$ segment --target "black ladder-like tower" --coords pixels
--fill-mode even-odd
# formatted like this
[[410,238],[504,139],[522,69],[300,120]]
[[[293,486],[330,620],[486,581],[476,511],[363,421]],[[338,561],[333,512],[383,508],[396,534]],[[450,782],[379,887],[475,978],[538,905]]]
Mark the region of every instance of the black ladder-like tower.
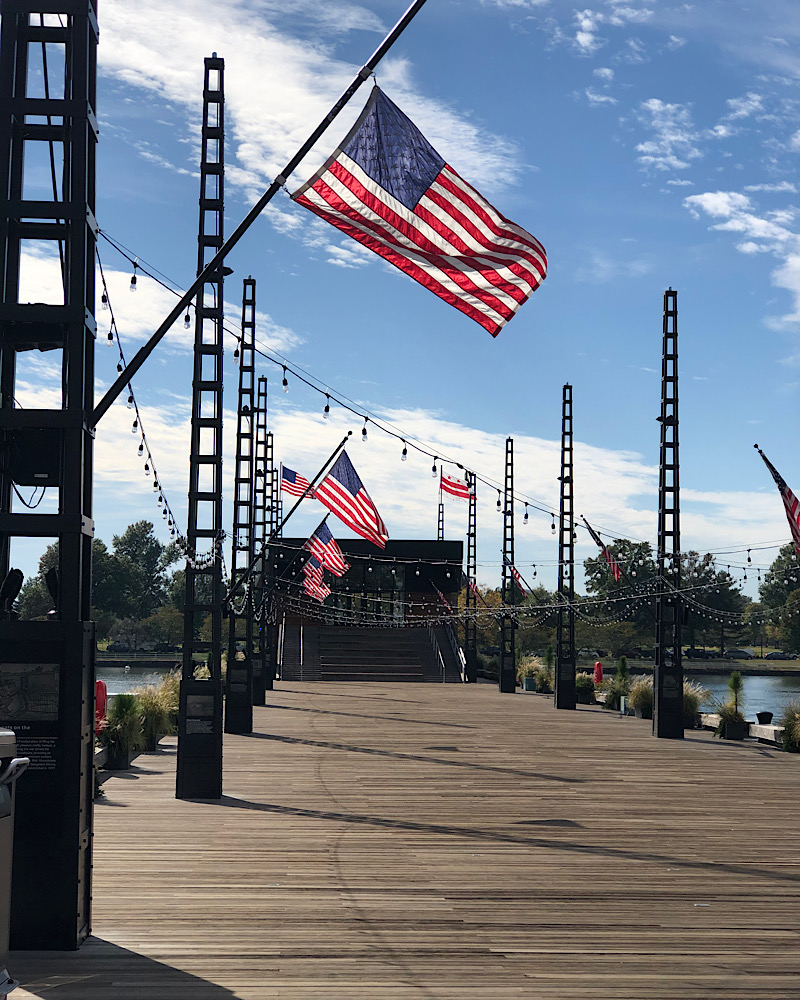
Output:
[[[242,315],[240,344],[237,428],[234,485],[230,585],[235,588],[250,571],[254,556],[253,529],[255,418],[255,325],[256,281],[249,276],[243,283]],[[253,608],[250,585],[246,583],[240,601],[229,608],[229,631],[224,732],[238,734],[251,733],[253,725]]]
[[445,541],[445,515],[444,502],[440,499],[438,506],[437,535],[437,541]]
[[659,417],[660,427],[659,504],[657,565],[658,569],[658,589],[656,603],[656,635],[654,681],[653,735],[660,738],[683,739],[682,607],[679,593],[681,574],[680,530],[677,311],[677,292],[670,289],[664,292],[661,413]]
[[[222,796],[222,693],[221,664],[223,583],[222,574],[222,550],[223,274],[222,268],[205,281],[196,300],[186,578],[182,678],[180,688],[176,797],[217,799]],[[224,190],[224,60],[213,56],[204,60],[204,78],[198,250],[198,275],[223,244]],[[206,653],[210,679],[195,678],[197,653]],[[208,615],[211,623],[211,641],[199,639],[199,631]],[[209,550],[203,555],[198,554],[201,547]]]
[[504,693],[516,693],[516,665],[515,642],[516,621],[510,608],[517,603],[517,588],[511,570],[514,564],[514,498],[513,475],[513,439],[509,436],[506,441],[503,516],[503,552],[502,583],[501,648],[499,678],[499,690]]
[[265,666],[269,658],[269,640],[263,605],[266,591],[264,574],[267,561],[263,554],[267,537],[268,511],[268,496],[271,500],[272,482],[271,468],[268,472],[267,452],[267,378],[261,375],[257,381],[255,412],[255,444],[253,474],[252,536],[253,554],[251,561],[253,568],[250,608],[254,619],[252,665],[253,705],[262,706],[266,704]]
[[466,678],[469,683],[475,683],[477,679],[477,598],[471,586],[477,586],[477,516],[476,477],[474,473],[466,471],[466,481],[469,492],[468,507],[466,588],[465,599],[464,645],[466,663]]
[[572,386],[565,384],[562,393],[562,415],[559,542],[557,635],[554,695],[554,704],[557,709],[576,709],[575,616],[574,609],[574,574],[573,435]]
[[[0,610],[0,658],[7,698],[0,725],[17,731],[18,752],[32,761],[17,789],[11,923],[11,948],[74,950],[90,931],[94,724],[94,625],[91,621],[91,575],[93,434],[90,420],[93,409],[95,326],[95,157],[98,132],[95,110],[98,25],[92,0],[64,0],[57,5],[16,1],[3,4],[0,44],[0,341],[0,581],[6,580],[13,565],[12,538],[35,538],[58,543],[57,573],[49,581],[55,612],[47,622],[20,621]],[[32,350],[53,352],[61,370],[61,406],[55,409],[14,408],[19,355]],[[64,294],[43,305],[39,286],[32,286],[24,248],[42,254],[56,244]],[[47,514],[21,509],[22,495],[44,485],[58,496]],[[52,192],[38,199],[36,168],[49,161]],[[35,690],[38,705],[34,719],[22,707]]]

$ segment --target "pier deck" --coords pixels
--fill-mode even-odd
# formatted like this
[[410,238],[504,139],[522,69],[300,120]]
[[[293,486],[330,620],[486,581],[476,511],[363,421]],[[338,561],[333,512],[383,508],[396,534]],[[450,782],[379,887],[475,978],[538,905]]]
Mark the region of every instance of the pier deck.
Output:
[[800,994],[800,851],[797,804],[800,759],[754,743],[724,743],[699,730],[676,742],[653,740],[648,723],[584,707],[557,713],[544,695],[500,695],[492,685],[291,684],[269,693],[270,707],[256,709],[253,737],[225,736],[224,798],[216,803],[174,800],[175,740],[104,784],[105,800],[95,808],[94,936],[76,953],[13,953],[9,968],[25,985],[13,997],[49,1000],[480,1000],[680,1000],[797,998]]

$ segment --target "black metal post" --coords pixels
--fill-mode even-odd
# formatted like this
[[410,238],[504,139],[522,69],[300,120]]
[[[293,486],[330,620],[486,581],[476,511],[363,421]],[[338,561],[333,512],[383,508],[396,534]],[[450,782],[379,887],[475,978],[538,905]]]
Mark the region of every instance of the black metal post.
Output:
[[572,386],[565,384],[562,393],[562,417],[559,539],[557,638],[554,695],[554,704],[557,709],[576,709],[576,667],[574,627],[574,520],[573,495],[573,433]]
[[[222,796],[222,693],[221,664],[223,579],[222,562],[223,271],[220,267],[203,281],[196,305],[187,539],[186,590],[182,674],[179,711],[176,797],[217,799]],[[215,56],[205,59],[198,250],[198,272],[203,273],[208,260],[223,245],[224,193],[224,60]],[[207,653],[208,680],[196,677],[197,653]],[[198,546],[212,547],[205,557],[198,556]],[[199,637],[210,624],[210,640]]]
[[664,292],[661,411],[659,418],[660,429],[659,503],[657,566],[658,570],[658,588],[656,600],[656,634],[654,680],[653,734],[660,738],[683,739],[682,606],[679,592],[681,573],[680,528],[677,315],[677,292],[670,289]]
[[[267,537],[268,509],[268,500],[271,496],[272,474],[268,466],[267,393],[267,378],[262,376],[258,378],[255,410],[255,436],[252,519],[251,535],[253,548],[252,559],[256,552],[263,553]],[[266,705],[265,665],[269,657],[268,626],[264,607],[265,575],[268,554],[264,553],[258,563],[251,590],[250,612],[254,619],[252,666],[253,688],[253,705]]]
[[[262,562],[262,584],[266,589],[262,593],[262,620],[265,631],[265,654],[264,665],[266,690],[274,690],[274,680],[277,675],[277,638],[278,632],[276,616],[272,602],[265,600],[266,594],[271,593],[273,577],[273,562],[268,545],[264,550],[264,556]],[[274,465],[274,437],[272,432],[268,431],[266,445],[266,481],[270,484],[267,502],[267,538],[280,537],[278,526],[282,521],[282,503],[280,497],[279,469]]]
[[[31,758],[31,766],[17,787],[12,885],[11,948],[74,950],[90,932],[94,751],[94,625],[91,620],[92,469],[95,320],[94,313],[96,94],[97,18],[92,0],[65,0],[56,9],[52,4],[3,2],[0,42],[0,418],[0,582],[11,569],[13,538],[37,538],[58,543],[58,566],[54,613],[49,621],[19,621],[13,612],[0,618],[0,670],[4,691],[0,727],[16,731],[18,753]],[[60,407],[53,409],[15,408],[14,397],[18,355],[31,350],[54,351],[62,371]],[[43,255],[55,244],[59,252],[63,294],[42,305],[43,290],[25,283],[23,247]],[[63,166],[48,200],[27,198],[44,143]],[[56,492],[55,514],[24,511],[13,488],[43,486]]]
[[516,689],[516,666],[515,643],[516,620],[509,609],[517,603],[517,587],[511,571],[514,564],[514,504],[513,481],[513,439],[509,436],[506,441],[503,519],[503,546],[502,595],[503,611],[501,617],[501,645],[499,679],[499,690],[504,693],[514,693]]
[[[256,282],[249,276],[243,283],[242,316],[240,345],[236,456],[235,461],[230,581],[233,586],[247,573],[254,560],[254,549],[252,525],[253,511],[255,420],[255,330]],[[234,601],[229,608],[229,629],[228,658],[225,685],[225,733],[252,733],[253,721],[253,608],[251,587],[241,597],[240,613]]]
[[477,599],[472,587],[477,585],[477,555],[476,551],[477,529],[477,518],[476,477],[474,473],[466,471],[466,480],[469,491],[467,537],[467,568],[466,573],[467,585],[465,597],[464,646],[466,662],[466,678],[468,683],[475,683],[477,679]]
[[441,541],[445,541],[445,527],[444,523],[445,513],[443,501],[440,499],[438,506],[437,536],[437,540]]

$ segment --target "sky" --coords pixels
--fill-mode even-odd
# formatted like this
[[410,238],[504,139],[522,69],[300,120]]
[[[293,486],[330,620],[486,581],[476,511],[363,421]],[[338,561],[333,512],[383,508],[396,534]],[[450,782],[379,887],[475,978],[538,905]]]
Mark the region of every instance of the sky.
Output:
[[[610,538],[656,539],[663,292],[678,290],[682,548],[713,552],[754,597],[757,566],[766,567],[790,537],[779,496],[753,445],[757,441],[795,490],[800,490],[800,456],[795,442],[800,392],[800,15],[790,0],[704,0],[703,4],[599,0],[583,10],[561,0],[429,0],[376,71],[377,81],[453,167],[505,215],[535,235],[548,251],[548,278],[497,338],[404,275],[279,193],[228,257],[226,324],[235,333],[241,314],[242,277],[257,279],[258,344],[310,375],[319,392],[288,376],[289,393],[281,392],[282,369],[261,357],[258,372],[269,377],[269,416],[277,459],[310,478],[348,429],[354,432],[348,451],[393,538],[435,538],[438,494],[430,457],[414,452],[401,464],[401,443],[368,423],[368,441],[361,443],[362,419],[333,404],[330,421],[322,421],[325,390],[409,440],[502,484],[506,436],[515,440],[516,562],[524,577],[554,587],[557,546],[549,515],[533,511],[523,526],[524,500],[557,511],[562,385],[574,386],[575,508]],[[230,233],[326,113],[404,10],[402,0],[328,0],[139,1],[105,0],[100,9],[97,218],[103,232],[177,287],[188,287],[196,269],[203,58],[216,52],[226,64],[226,233]],[[180,525],[185,527],[193,330],[178,322],[133,381],[162,486]],[[150,518],[164,541],[169,537],[141,462],[124,394],[97,426],[94,493],[96,536],[108,543],[133,520]],[[124,350],[130,358],[166,314],[175,296],[140,273],[133,296],[130,263],[102,238],[98,245]],[[479,583],[499,583],[503,526],[494,489],[479,486]],[[22,406],[57,405],[58,374],[51,355],[34,353],[21,362],[17,398]],[[343,139],[370,93],[365,84],[288,181],[289,192],[300,186]],[[225,479],[231,495],[238,377],[230,334],[225,357]],[[55,261],[32,252],[25,261],[22,301],[58,294]],[[110,314],[98,308],[97,398],[116,377],[117,350],[104,346]],[[318,502],[306,501],[285,532],[309,533],[324,513]],[[446,537],[465,538],[466,504],[447,501]],[[26,574],[34,572],[41,544],[19,541],[11,554]],[[47,191],[49,173],[31,171],[30,197]],[[597,553],[584,531],[578,533],[577,559]]]

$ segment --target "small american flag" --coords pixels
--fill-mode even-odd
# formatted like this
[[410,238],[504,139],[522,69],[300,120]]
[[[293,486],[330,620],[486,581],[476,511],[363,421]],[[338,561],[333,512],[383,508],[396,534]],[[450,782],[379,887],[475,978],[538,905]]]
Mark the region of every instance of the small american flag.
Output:
[[321,603],[330,595],[331,591],[325,584],[317,584],[309,578],[305,579],[303,589],[308,595],[313,597]]
[[[281,489],[290,494],[296,496],[301,497],[310,486],[310,482],[302,476],[285,466],[281,466]],[[310,492],[309,496],[314,496]]]
[[322,586],[324,581],[323,574],[323,568],[321,563],[314,555],[310,555],[303,566],[303,570],[306,580],[309,580],[318,586]]
[[604,544],[599,536],[584,517],[583,519],[592,538],[600,549],[602,554],[608,565],[614,580],[619,583],[621,576],[621,568],[617,561]]
[[503,216],[451,168],[400,109],[376,86],[352,130],[323,166],[291,197],[401,270],[496,335],[546,277],[546,254],[538,239]]
[[324,567],[339,578],[351,567],[346,561],[342,551],[327,525],[323,521],[304,545],[319,561]]
[[800,556],[800,503],[788,486],[785,481],[766,457],[762,450],[755,445],[770,472],[777,486],[783,502],[796,552]]
[[388,539],[388,532],[376,508],[354,468],[346,452],[343,451],[325,478],[315,491],[315,497],[327,507],[346,525],[358,534],[382,549]]
[[443,492],[450,494],[461,499],[468,500],[470,496],[470,492],[466,483],[456,478],[448,476],[442,473],[441,480],[441,488]]
[[441,592],[431,580],[431,584],[442,602],[448,610],[452,611],[452,607],[442,592]]
[[515,566],[504,556],[504,562],[508,567],[523,596],[527,598],[528,594],[521,577]]

